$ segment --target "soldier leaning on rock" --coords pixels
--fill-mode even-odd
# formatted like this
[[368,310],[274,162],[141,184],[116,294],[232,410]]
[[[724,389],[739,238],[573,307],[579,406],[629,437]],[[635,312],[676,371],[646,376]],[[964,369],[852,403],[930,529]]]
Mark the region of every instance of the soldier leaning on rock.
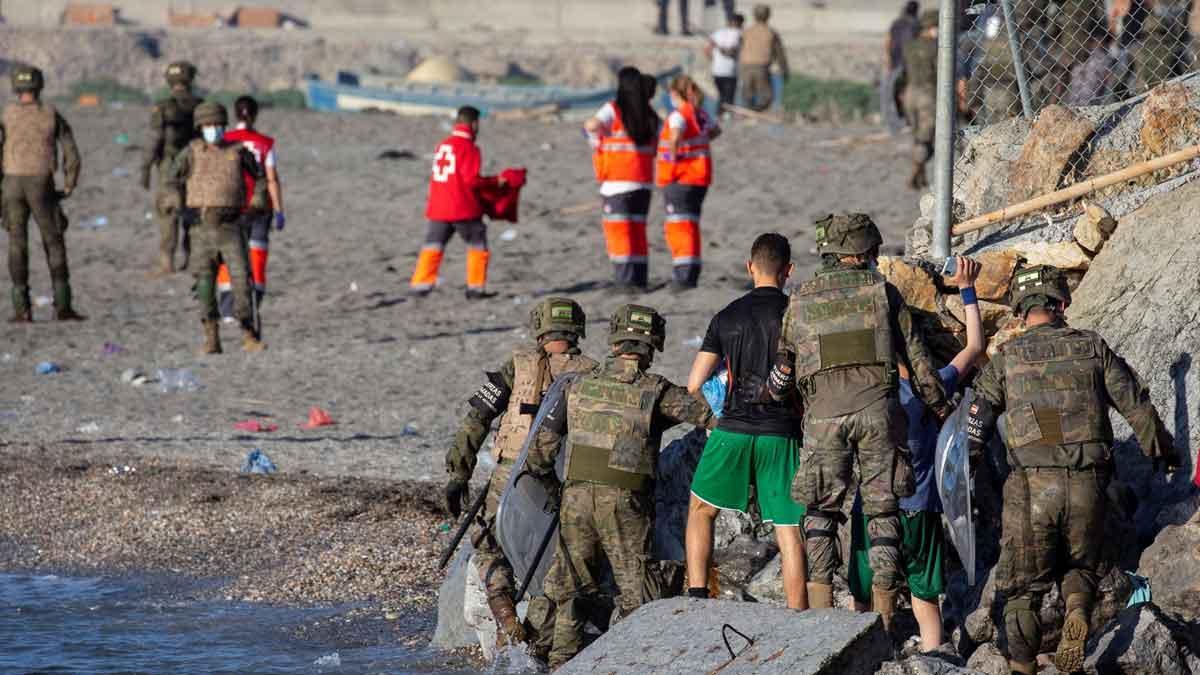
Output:
[[178,269],[186,269],[189,261],[190,245],[188,226],[180,211],[168,208],[171,189],[167,184],[172,164],[178,154],[198,136],[194,118],[195,109],[203,101],[192,93],[192,87],[197,71],[194,65],[185,61],[170,63],[164,75],[170,90],[170,95],[156,103],[151,114],[148,137],[142,163],[140,179],[144,189],[149,190],[151,186],[151,167],[157,167],[159,179],[154,208],[160,232],[159,266],[146,275],[155,279],[175,272],[174,252],[182,231],[182,261]]
[[796,387],[805,406],[804,437],[799,469],[792,485],[792,498],[807,509],[804,522],[809,571],[808,599],[812,609],[832,607],[832,577],[841,562],[837,534],[845,498],[852,487],[859,488],[868,522],[873,604],[890,632],[903,570],[900,565],[901,534],[898,498],[914,495],[915,487],[910,459],[903,449],[903,414],[898,395],[898,359],[903,359],[918,394],[938,420],[946,419],[947,407],[944,389],[918,328],[898,290],[874,269],[882,239],[873,221],[865,213],[827,217],[817,223],[816,240],[824,265],[815,278],[798,286],[790,296],[776,361],[767,385],[772,396],[781,401]]
[[488,599],[488,604],[499,628],[497,635],[498,644],[529,641],[533,654],[545,660],[549,652],[554,609],[544,596],[531,598],[528,613],[528,629],[520,623],[513,602],[516,590],[513,570],[497,540],[495,532],[496,515],[501,497],[543,397],[555,379],[566,373],[591,371],[598,363],[580,352],[578,341],[586,335],[586,316],[581,306],[569,298],[551,297],[541,301],[530,313],[530,331],[536,343],[518,346],[499,371],[486,374],[488,381],[470,398],[470,408],[446,457],[446,469],[450,477],[446,490],[448,509],[455,518],[459,517],[468,498],[468,483],[475,469],[478,455],[494,421],[499,417],[500,425],[493,443],[492,454],[496,464],[488,483],[488,494],[481,530],[474,538],[476,562]]
[[[39,69],[21,65],[12,71],[12,87],[19,100],[5,107],[0,125],[0,171],[3,175],[0,193],[4,224],[9,235],[9,269],[12,282],[13,323],[28,323],[32,321],[29,285],[28,221],[31,215],[36,219],[43,241],[53,287],[56,320],[81,320],[85,318],[74,311],[64,235],[68,223],[59,203],[72,193],[77,185],[81,166],[80,155],[69,125],[53,106],[40,100],[45,78]],[[64,184],[62,192],[56,190],[54,180],[60,144],[63,157]]]
[[1043,632],[1039,616],[1042,595],[1060,580],[1067,613],[1055,659],[1058,670],[1070,674],[1081,669],[1099,575],[1107,501],[1106,490],[1114,469],[1109,408],[1115,408],[1129,423],[1144,452],[1159,467],[1169,470],[1178,460],[1171,437],[1151,403],[1148,390],[1131,367],[1094,332],[1069,328],[1062,315],[1072,299],[1063,274],[1051,266],[1038,266],[1017,271],[1009,304],[1021,319],[1028,331],[1002,345],[975,382],[978,399],[969,410],[968,430],[973,458],[981,454],[1000,414],[1005,413],[1009,464],[1014,468],[1003,488],[1001,556],[996,568],[996,589],[1008,597],[1004,612],[1011,671],[1034,674]]
[[196,226],[197,254],[193,271],[205,335],[203,354],[221,353],[215,281],[218,267],[223,262],[228,266],[234,290],[234,313],[242,327],[242,346],[245,351],[255,352],[266,349],[252,325],[247,244],[241,229],[241,210],[247,203],[244,173],[254,177],[254,194],[250,201],[252,208],[265,208],[267,203],[265,174],[253,154],[242,145],[223,140],[228,118],[225,107],[216,103],[203,103],[195,108],[195,125],[201,130],[202,138],[194,140],[176,156],[165,183],[166,189],[161,202],[167,215],[178,213],[183,204],[199,213]]
[[565,395],[549,411],[529,450],[530,469],[557,490],[555,463],[559,450],[566,452],[565,481],[561,486],[560,533],[556,556],[545,581],[546,593],[556,605],[553,645],[548,661],[553,669],[575,656],[582,648],[584,621],[579,604],[598,591],[606,560],[619,590],[619,614],[622,618],[655,596],[655,584],[647,566],[654,507],[654,473],[663,431],[683,422],[706,427],[714,417],[707,404],[662,376],[648,372],[655,350],[662,352],[665,339],[665,321],[653,308],[624,304],[612,315],[610,338],[612,353],[604,365],[570,384]]

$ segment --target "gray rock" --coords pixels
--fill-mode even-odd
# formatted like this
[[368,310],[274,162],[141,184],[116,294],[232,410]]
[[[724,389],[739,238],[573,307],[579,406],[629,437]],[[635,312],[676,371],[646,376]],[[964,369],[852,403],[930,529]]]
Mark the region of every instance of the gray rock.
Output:
[[956,665],[948,661],[928,656],[918,655],[899,661],[886,663],[877,671],[877,675],[984,675],[980,671],[965,667]]
[[463,600],[463,612],[465,623],[474,632],[476,640],[483,652],[485,659],[492,660],[495,654],[497,625],[488,606],[486,592],[480,577],[474,556],[472,555],[465,569],[465,584]]
[[1139,567],[1139,573],[1151,579],[1154,600],[1158,605],[1191,620],[1200,619],[1200,520],[1194,519],[1184,524],[1165,527],[1142,555]]
[[[659,675],[706,673],[719,669],[722,675],[743,673],[805,675],[871,675],[891,654],[891,646],[876,613],[860,614],[839,610],[794,611],[750,603],[675,598],[647,604],[620,622],[560,670],[561,675],[588,673],[655,673]],[[725,631],[736,658],[731,658],[721,634],[723,625],[728,625],[755,641],[752,645],[731,631]]]
[[746,586],[746,592],[757,601],[780,606],[786,605],[786,599],[783,588],[782,577],[781,557],[776,555],[754,576]]
[[1126,608],[1101,633],[1088,640],[1084,671],[1090,675],[1193,675],[1200,672],[1200,624],[1187,622],[1164,611],[1152,603]]
[[431,645],[437,649],[449,650],[471,646],[478,643],[476,631],[465,622],[464,601],[466,578],[469,569],[474,569],[469,565],[472,549],[469,541],[465,541],[451,564],[448,573],[439,590],[438,603],[437,623]]
[[937,203],[935,196],[931,193],[924,193],[919,200],[919,207],[921,217],[932,220],[934,217],[934,211]]
[[1000,651],[995,644],[989,643],[979,646],[967,661],[967,668],[988,675],[1007,675],[1011,673],[1007,659]]

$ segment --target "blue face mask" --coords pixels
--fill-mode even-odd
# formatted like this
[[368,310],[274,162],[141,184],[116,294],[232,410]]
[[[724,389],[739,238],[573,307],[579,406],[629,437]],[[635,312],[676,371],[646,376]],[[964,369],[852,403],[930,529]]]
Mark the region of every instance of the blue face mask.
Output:
[[205,141],[210,144],[214,144],[223,138],[226,129],[222,126],[207,126],[202,128],[202,134]]

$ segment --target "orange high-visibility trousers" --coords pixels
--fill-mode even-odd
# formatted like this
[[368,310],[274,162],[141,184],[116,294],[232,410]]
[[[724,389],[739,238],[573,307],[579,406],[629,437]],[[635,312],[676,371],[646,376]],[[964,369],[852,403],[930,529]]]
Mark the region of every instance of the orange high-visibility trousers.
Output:
[[664,187],[664,195],[666,214],[664,229],[665,240],[672,256],[673,272],[673,282],[678,286],[690,288],[697,286],[701,268],[701,245],[700,222],[703,201],[707,192],[707,187],[671,183]]
[[[244,218],[242,227],[248,239],[248,258],[251,288],[260,310],[265,293],[267,281],[267,266],[269,255],[269,241],[272,222],[272,213],[262,214],[247,214]],[[227,266],[223,264],[218,268],[217,279],[218,303],[222,317],[233,317],[232,283]]]
[[467,245],[466,276],[467,288],[474,290],[483,290],[486,284],[488,264],[490,255],[487,245],[486,234],[486,225],[480,220],[453,222],[429,221],[424,243],[418,255],[417,263],[410,281],[410,287],[416,291],[429,291],[438,284],[440,266],[443,260],[445,247],[455,232],[459,234]]
[[648,282],[648,244],[646,232],[646,218],[650,207],[651,192],[648,188],[604,197],[602,221],[608,255],[613,266],[615,282],[618,286],[646,287]]

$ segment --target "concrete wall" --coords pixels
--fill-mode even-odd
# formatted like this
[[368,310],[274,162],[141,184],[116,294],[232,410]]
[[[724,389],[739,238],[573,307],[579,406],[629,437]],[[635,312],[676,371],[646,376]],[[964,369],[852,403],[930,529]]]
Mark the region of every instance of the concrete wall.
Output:
[[[315,29],[351,29],[419,31],[488,30],[502,31],[527,30],[536,35],[589,38],[600,34],[618,36],[632,31],[648,31],[655,21],[656,9],[652,0],[266,0],[245,5],[268,5],[310,22]],[[832,0],[827,9],[813,9],[810,0],[779,0],[773,3],[775,15],[772,22],[786,35],[805,33],[877,33],[883,31],[898,10],[900,0]],[[231,14],[239,3],[228,0],[115,0],[121,16],[132,23],[149,26],[165,26],[168,11]],[[0,0],[0,12],[11,25],[57,26],[68,0]],[[703,11],[703,0],[691,0],[692,23],[700,27],[720,22],[719,10]],[[676,0],[671,0],[671,26],[677,30]],[[745,0],[738,5],[747,13],[751,3]]]

